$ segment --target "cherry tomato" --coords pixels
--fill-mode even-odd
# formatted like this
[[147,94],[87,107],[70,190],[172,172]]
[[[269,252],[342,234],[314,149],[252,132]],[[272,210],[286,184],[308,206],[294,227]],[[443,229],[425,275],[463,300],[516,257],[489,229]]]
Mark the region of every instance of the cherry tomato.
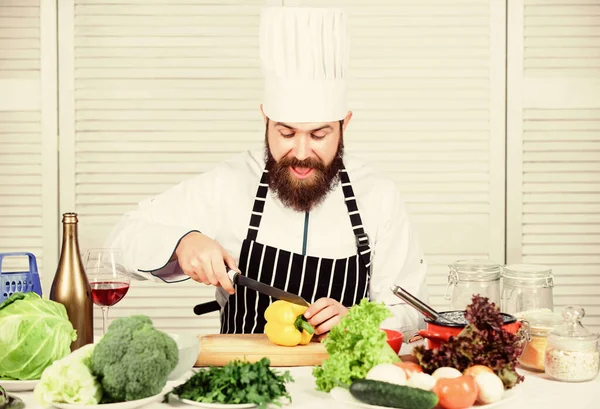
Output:
[[415,373],[423,373],[423,370],[421,366],[416,363],[412,362],[397,362],[393,364],[397,366],[404,370],[407,376],[407,378],[409,378]]
[[468,375],[473,377],[474,378],[479,374],[485,372],[491,373],[493,374],[494,373],[492,369],[484,365],[475,365],[468,368],[463,371],[463,375]]
[[473,377],[466,375],[455,378],[442,378],[438,379],[432,391],[438,396],[440,406],[445,409],[463,409],[471,407],[475,403],[478,396],[478,387]]

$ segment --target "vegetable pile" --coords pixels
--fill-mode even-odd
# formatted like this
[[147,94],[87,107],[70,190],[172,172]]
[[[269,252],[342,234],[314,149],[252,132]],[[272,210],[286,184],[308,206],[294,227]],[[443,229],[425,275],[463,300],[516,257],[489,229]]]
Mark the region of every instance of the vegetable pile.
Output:
[[512,334],[502,328],[503,320],[498,307],[487,298],[474,294],[471,304],[466,309],[465,317],[469,323],[458,336],[452,337],[439,348],[429,350],[422,346],[415,347],[413,353],[426,373],[431,373],[442,367],[453,367],[462,372],[473,365],[485,365],[492,369],[495,374],[500,377],[504,385],[508,390],[523,381],[524,377],[516,372],[517,359],[521,354],[524,346],[520,334]]
[[370,369],[364,379],[357,379],[353,381],[349,389],[351,396],[363,403],[394,408],[409,409],[430,409],[437,407],[444,409],[465,409],[470,408],[477,402],[481,404],[488,404],[498,402],[503,398],[505,390],[501,379],[488,367],[481,365],[471,366],[461,373],[456,368],[448,367],[440,367],[431,374],[425,373],[422,367],[414,362],[407,361],[390,364],[379,364]]
[[176,387],[171,393],[183,399],[206,403],[235,404],[252,403],[263,409],[269,404],[281,405],[280,398],[287,398],[291,403],[291,397],[286,389],[285,383],[293,380],[288,371],[280,375],[270,369],[270,362],[268,358],[264,358],[259,361],[252,363],[235,360],[222,367],[212,367],[200,370],[183,384]]
[[88,344],[60,360],[56,361],[43,372],[41,379],[34,391],[34,396],[37,402],[46,408],[51,402],[87,405],[128,401],[141,399],[159,394],[165,386],[169,375],[178,363],[179,355],[177,344],[169,335],[154,328],[151,319],[142,315],[136,315],[114,320],[101,340],[96,344]]
[[76,332],[68,318],[66,310],[62,304],[42,298],[36,293],[32,292],[13,294],[0,304],[0,379],[29,380],[39,380],[42,372],[56,360],[63,358],[69,354],[71,344],[76,338]]
[[385,332],[380,329],[381,323],[387,318],[392,316],[391,312],[381,303],[370,302],[367,298],[350,308],[347,314],[331,330],[323,342],[328,352],[329,357],[313,369],[313,375],[316,379],[317,390],[328,392],[336,386],[349,387],[353,380],[364,378],[367,372],[376,365],[384,363],[392,363],[400,361],[399,357],[388,344]]

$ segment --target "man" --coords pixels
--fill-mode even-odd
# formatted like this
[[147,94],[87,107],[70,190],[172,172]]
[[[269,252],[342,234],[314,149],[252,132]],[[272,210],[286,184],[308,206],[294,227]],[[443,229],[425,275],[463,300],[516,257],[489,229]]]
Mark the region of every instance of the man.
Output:
[[345,76],[348,59],[345,14],[332,9],[269,7],[261,15],[260,54],[265,81],[265,98],[261,109],[266,128],[264,151],[242,153],[206,172],[140,204],[137,209],[126,214],[109,237],[109,246],[123,248],[127,265],[149,278],[156,277],[168,282],[191,278],[204,284],[217,286],[216,297],[221,308],[221,333],[263,333],[265,311],[272,299],[243,287],[233,290],[225,266],[260,281],[300,295],[311,304],[305,313],[320,339],[345,315],[349,308],[365,297],[386,303],[395,317],[384,325],[404,331],[417,329],[420,315],[391,293],[390,286],[396,284],[426,299],[425,276],[426,269],[420,247],[394,182],[378,174],[358,160],[343,154],[343,135],[352,117],[346,106]]

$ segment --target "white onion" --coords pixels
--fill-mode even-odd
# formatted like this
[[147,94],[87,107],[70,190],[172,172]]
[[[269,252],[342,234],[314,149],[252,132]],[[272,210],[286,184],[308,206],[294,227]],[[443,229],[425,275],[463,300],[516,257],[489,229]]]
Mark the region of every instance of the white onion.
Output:
[[462,374],[461,372],[455,368],[449,367],[440,367],[434,371],[432,375],[436,380],[442,378],[457,378],[463,375]]
[[370,369],[366,375],[366,379],[375,380],[400,385],[406,385],[406,375],[405,371],[401,368],[395,365],[391,364],[378,364]]
[[487,372],[482,372],[474,378],[479,390],[478,395],[478,401],[484,404],[492,403],[499,401],[502,397],[504,393],[504,386],[502,381],[496,374]]

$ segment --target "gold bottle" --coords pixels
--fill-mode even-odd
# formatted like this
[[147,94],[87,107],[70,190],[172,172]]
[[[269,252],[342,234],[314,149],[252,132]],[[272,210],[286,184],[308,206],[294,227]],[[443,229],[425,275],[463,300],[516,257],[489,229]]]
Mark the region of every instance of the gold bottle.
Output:
[[93,305],[91,289],[81,258],[78,241],[78,219],[76,213],[65,213],[62,220],[63,228],[62,248],[58,267],[52,285],[49,298],[64,305],[70,321],[77,332],[77,339],[71,344],[71,350],[73,351],[87,344],[93,343]]

